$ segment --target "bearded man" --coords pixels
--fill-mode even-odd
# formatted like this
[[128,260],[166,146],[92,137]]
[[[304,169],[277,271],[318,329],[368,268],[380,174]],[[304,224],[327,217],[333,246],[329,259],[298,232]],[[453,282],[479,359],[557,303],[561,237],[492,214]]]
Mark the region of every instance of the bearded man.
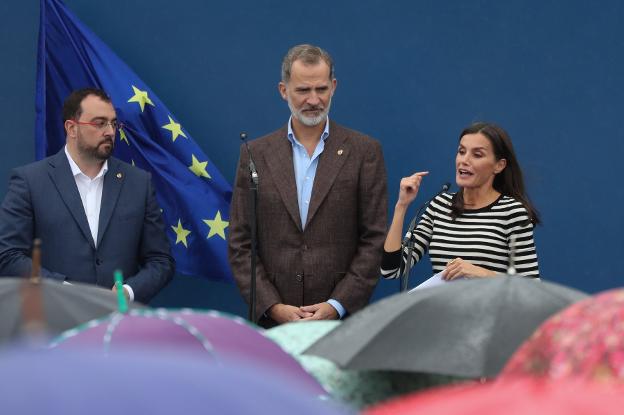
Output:
[[[260,326],[269,327],[290,321],[336,319],[357,311],[366,305],[378,280],[381,255],[386,229],[387,202],[386,173],[380,144],[368,136],[341,126],[328,118],[332,98],[337,86],[332,58],[327,52],[316,46],[304,44],[290,48],[283,61],[281,81],[278,86],[281,96],[288,104],[291,116],[287,124],[279,130],[251,142],[249,146],[259,177],[257,208],[257,292],[256,313]],[[251,242],[249,184],[249,152],[242,145],[230,212],[229,258],[235,279],[244,298],[250,302],[250,266]]]
[[32,269],[31,251],[34,238],[42,239],[41,276],[68,283],[77,282],[90,283],[115,291],[114,270],[121,270],[124,276],[124,293],[128,299],[146,303],[171,280],[174,272],[174,264],[159,207],[156,200],[149,173],[127,164],[111,156],[115,143],[115,135],[120,126],[111,100],[104,91],[91,87],[72,92],[63,105],[63,121],[66,134],[66,145],[57,154],[14,170],[11,176],[7,193],[0,209],[0,276],[27,276]]

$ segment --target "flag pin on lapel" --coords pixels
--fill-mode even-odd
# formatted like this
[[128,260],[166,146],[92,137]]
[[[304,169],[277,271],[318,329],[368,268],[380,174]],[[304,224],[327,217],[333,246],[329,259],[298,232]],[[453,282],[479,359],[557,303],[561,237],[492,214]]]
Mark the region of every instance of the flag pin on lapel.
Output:
[[123,175],[121,172],[118,172],[116,175],[117,178],[120,179],[124,176]]
[[342,155],[344,151],[342,150],[344,149],[339,149],[337,152],[338,155]]

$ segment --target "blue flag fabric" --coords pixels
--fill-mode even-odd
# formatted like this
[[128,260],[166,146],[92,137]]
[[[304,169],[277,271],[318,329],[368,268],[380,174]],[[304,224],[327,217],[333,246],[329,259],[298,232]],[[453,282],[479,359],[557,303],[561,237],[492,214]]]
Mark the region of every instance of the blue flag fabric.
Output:
[[65,98],[74,90],[86,87],[99,87],[109,94],[116,109],[118,120],[125,125],[117,134],[114,153],[116,157],[150,172],[156,190],[179,273],[200,276],[216,281],[233,282],[227,259],[226,233],[228,225],[231,187],[177,119],[158,98],[148,86],[59,0],[41,0],[41,15],[39,41],[36,95],[36,158],[40,159],[59,151],[65,145],[65,133],[62,123],[62,105]]

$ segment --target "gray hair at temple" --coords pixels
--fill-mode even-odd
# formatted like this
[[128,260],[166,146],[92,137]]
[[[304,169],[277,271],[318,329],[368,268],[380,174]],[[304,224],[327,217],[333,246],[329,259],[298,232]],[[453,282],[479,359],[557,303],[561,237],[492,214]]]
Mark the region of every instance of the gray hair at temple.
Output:
[[332,58],[326,51],[319,47],[308,44],[302,44],[293,47],[288,51],[283,60],[282,65],[281,76],[282,82],[287,83],[289,82],[291,75],[291,71],[292,65],[295,61],[300,60],[307,65],[314,65],[319,63],[321,59],[330,67],[330,80],[334,80],[334,66]]

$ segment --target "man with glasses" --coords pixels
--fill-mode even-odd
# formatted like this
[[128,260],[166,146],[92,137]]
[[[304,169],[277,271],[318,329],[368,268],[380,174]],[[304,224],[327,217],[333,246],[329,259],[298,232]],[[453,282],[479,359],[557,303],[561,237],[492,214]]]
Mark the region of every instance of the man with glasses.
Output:
[[112,157],[116,132],[120,128],[113,105],[105,92],[99,89],[88,88],[75,91],[66,99],[63,108],[63,118],[66,135],[66,146],[56,154],[40,161],[15,169],[10,179],[8,191],[0,208],[0,276],[22,276],[31,273],[32,264],[30,256],[33,238],[42,239],[42,277],[51,278],[69,283],[76,282],[91,283],[114,291],[114,271],[120,269],[125,277],[124,292],[128,299],[146,303],[171,280],[174,270],[174,264],[159,207],[156,201],[149,174]]

